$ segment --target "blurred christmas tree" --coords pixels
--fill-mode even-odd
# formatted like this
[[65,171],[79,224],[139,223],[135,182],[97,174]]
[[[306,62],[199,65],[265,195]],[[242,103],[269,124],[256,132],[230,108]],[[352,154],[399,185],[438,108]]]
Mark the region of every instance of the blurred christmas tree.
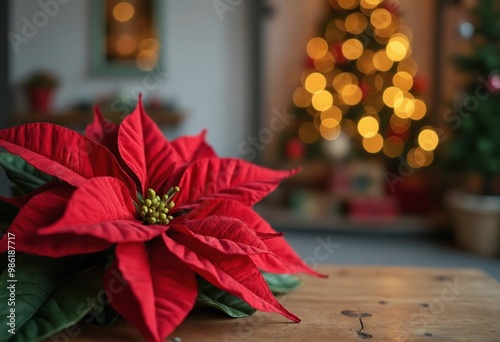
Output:
[[284,154],[291,159],[312,158],[325,155],[337,158],[355,155],[359,152],[384,156],[384,160],[393,160],[397,163],[405,162],[415,169],[430,165],[434,158],[433,152],[438,143],[438,136],[432,127],[424,125],[427,109],[425,102],[417,95],[425,89],[425,82],[417,76],[418,67],[411,55],[412,32],[402,23],[399,6],[380,0],[330,0],[331,14],[322,27],[320,36],[312,38],[307,45],[308,62],[299,86],[293,94],[293,101],[300,118],[295,126],[284,135]]
[[451,142],[448,153],[450,166],[455,170],[474,171],[481,173],[483,177],[484,193],[490,193],[492,178],[500,173],[500,135],[498,131],[500,126],[500,0],[480,0],[472,11],[471,23],[462,23],[461,28],[462,35],[471,39],[472,50],[470,54],[455,57],[455,62],[459,69],[466,72],[469,77],[463,93],[453,107],[455,115],[449,118],[450,126],[453,131],[454,138]]

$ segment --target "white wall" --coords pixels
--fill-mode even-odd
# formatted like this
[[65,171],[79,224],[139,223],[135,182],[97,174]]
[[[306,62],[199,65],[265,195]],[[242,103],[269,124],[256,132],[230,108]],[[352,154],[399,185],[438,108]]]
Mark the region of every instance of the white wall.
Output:
[[[220,17],[213,4],[213,0],[167,0],[163,7],[164,28],[162,44],[165,54],[160,70],[169,72],[165,82],[157,88],[144,94],[146,99],[153,96],[175,101],[179,108],[185,111],[188,117],[181,127],[166,131],[169,138],[184,134],[194,134],[204,128],[208,128],[208,140],[221,155],[237,156],[236,147],[248,134],[246,126],[250,99],[248,79],[248,69],[249,61],[248,2],[244,1]],[[26,44],[22,43],[17,46],[18,52],[12,47],[10,51],[10,82],[15,86],[37,69],[50,70],[57,74],[61,82],[55,100],[55,109],[60,109],[82,100],[94,100],[103,94],[115,92],[130,94],[133,88],[142,84],[142,78],[97,78],[89,75],[90,23],[90,7],[88,1],[74,0],[57,0],[64,4],[60,5],[57,14],[50,18]],[[22,35],[23,17],[33,23],[33,15],[42,10],[38,0],[10,1],[10,32]],[[56,0],[40,0],[43,3],[52,3]],[[17,109],[24,104],[18,100]]]

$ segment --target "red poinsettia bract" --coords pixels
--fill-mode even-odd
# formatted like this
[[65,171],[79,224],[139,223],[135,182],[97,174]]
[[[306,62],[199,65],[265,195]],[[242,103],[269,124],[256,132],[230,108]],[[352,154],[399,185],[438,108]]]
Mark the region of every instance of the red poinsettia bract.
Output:
[[[97,252],[115,246],[116,259],[106,272],[104,284],[113,307],[149,341],[162,341],[181,323],[193,307],[197,295],[196,274],[218,287],[244,300],[258,310],[279,313],[295,322],[300,320],[281,306],[270,291],[259,270],[277,273],[293,273],[302,272],[318,275],[304,264],[282,237],[253,210],[252,206],[274,189],[283,178],[293,175],[295,171],[276,171],[257,166],[242,160],[218,157],[205,141],[205,132],[197,136],[181,137],[169,143],[140,104],[119,126],[105,121],[96,109],[94,122],[87,127],[85,136],[68,129],[48,123],[32,123],[0,131],[0,146],[21,157],[38,169],[60,179],[25,197],[11,200],[20,210],[8,231],[16,235],[16,247],[19,252],[55,257]],[[124,279],[128,286],[116,292],[116,283]],[[6,238],[1,241],[2,250],[6,249]]]

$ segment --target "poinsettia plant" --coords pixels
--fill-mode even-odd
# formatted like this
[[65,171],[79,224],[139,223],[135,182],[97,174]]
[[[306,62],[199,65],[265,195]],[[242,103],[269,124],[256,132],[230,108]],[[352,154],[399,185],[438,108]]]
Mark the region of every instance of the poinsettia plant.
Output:
[[[272,294],[288,292],[299,284],[299,279],[291,274],[302,273],[321,276],[305,264],[279,234],[253,210],[253,205],[277,187],[281,180],[298,172],[272,170],[237,159],[218,157],[205,140],[205,132],[168,141],[147,115],[139,99],[138,107],[118,125],[107,122],[96,108],[93,124],[88,126],[84,135],[50,123],[34,123],[0,130],[0,145],[8,151],[0,154],[0,163],[15,186],[16,197],[0,199],[0,223],[3,230],[0,248],[8,262],[0,278],[0,315],[10,329],[0,329],[0,340],[27,341],[42,340],[82,320],[109,325],[118,314],[137,328],[147,341],[164,341],[185,318],[197,301],[218,308],[233,317],[245,317],[258,310],[278,313],[295,322],[300,319],[285,309]],[[15,282],[15,306],[10,304],[12,295],[4,289]],[[8,317],[15,314],[14,325]]]

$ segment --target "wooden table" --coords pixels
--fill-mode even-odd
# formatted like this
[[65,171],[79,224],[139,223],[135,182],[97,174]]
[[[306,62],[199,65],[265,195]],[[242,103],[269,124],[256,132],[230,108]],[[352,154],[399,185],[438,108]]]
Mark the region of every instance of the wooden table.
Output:
[[[288,341],[356,341],[367,339],[374,341],[500,341],[500,284],[482,271],[474,269],[450,269],[371,267],[350,267],[320,266],[319,270],[330,275],[329,280],[305,277],[302,286],[295,291],[280,298],[283,305],[301,318],[301,324],[291,323],[279,315],[260,312],[251,317],[242,319],[229,319],[210,309],[197,307],[171,337],[180,337],[182,342],[201,341]],[[131,327],[121,321],[114,324],[114,329],[92,326],[81,326],[82,332],[70,341],[82,342],[99,340],[112,342],[141,341],[140,335]]]

